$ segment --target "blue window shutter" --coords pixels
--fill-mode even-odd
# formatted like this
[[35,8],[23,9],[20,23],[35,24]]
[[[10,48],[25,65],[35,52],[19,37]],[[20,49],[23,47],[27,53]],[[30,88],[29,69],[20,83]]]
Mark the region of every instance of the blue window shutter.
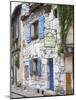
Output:
[[31,24],[28,24],[27,27],[27,41],[28,43],[31,42]]
[[31,77],[33,74],[33,65],[31,57],[29,60],[29,64],[30,74]]
[[38,63],[37,68],[38,72],[38,76],[41,77],[42,68],[40,67],[42,67],[41,64],[41,60],[42,59],[38,58]]
[[45,29],[44,25],[45,21],[45,17],[44,16],[40,16],[39,19],[39,37],[40,39],[44,38],[44,29]]

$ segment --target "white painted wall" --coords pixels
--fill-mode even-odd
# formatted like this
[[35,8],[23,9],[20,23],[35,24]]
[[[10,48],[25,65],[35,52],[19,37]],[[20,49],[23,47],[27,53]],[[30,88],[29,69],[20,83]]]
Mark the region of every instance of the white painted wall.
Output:
[[74,39],[73,35],[74,37],[73,33],[74,35],[73,30],[73,26],[71,26],[68,33],[66,41],[66,44],[73,44],[73,37]]
[[72,74],[73,66],[72,55],[68,55],[70,56],[66,56],[65,59],[65,68],[66,72],[71,72]]

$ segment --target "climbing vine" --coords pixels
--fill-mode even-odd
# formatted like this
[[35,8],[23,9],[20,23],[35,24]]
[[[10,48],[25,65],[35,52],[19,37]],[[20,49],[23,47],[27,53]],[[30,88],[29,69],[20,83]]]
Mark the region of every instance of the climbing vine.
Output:
[[66,40],[68,32],[70,27],[73,23],[74,18],[73,20],[74,16],[74,12],[73,14],[74,10],[74,7],[69,5],[64,6],[66,5],[59,5],[58,8],[59,19],[60,29],[60,35],[61,41],[60,48],[58,50],[58,55],[60,56],[62,52],[63,54],[66,46]]
[[20,58],[16,57],[15,61],[15,65],[18,69],[19,67],[19,59]]

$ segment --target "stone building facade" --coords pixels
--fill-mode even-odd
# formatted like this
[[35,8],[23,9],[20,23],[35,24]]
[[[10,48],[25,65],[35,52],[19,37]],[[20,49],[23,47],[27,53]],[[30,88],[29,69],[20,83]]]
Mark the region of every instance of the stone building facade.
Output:
[[[17,84],[15,83],[21,83],[21,85],[25,88],[33,89],[37,91],[39,93],[45,94],[50,93],[50,95],[55,95],[58,93],[59,95],[72,94],[71,90],[73,90],[74,72],[74,63],[73,65],[74,57],[73,50],[74,46],[73,35],[74,31],[73,30],[73,26],[71,26],[71,27],[68,33],[70,33],[67,35],[66,48],[66,52],[60,56],[58,55],[58,51],[61,42],[60,35],[59,17],[58,12],[57,5],[49,4],[31,3],[22,3],[18,9],[19,10],[20,8],[20,11],[17,15],[17,7],[14,12],[15,15],[11,15],[14,16],[14,20],[15,19],[19,18],[18,23],[19,30],[17,33],[18,33],[18,40],[14,45],[13,47],[15,48],[15,44],[16,46],[18,41],[19,46],[18,44],[19,49],[13,51],[12,52],[13,48],[11,48],[11,60],[15,58],[17,53],[18,55],[19,53],[19,68],[15,66],[15,61],[14,59],[12,64],[11,62],[11,66],[13,66],[13,74],[10,76],[13,76],[13,84],[14,82],[16,86]],[[15,35],[14,35],[14,39],[12,34],[17,34],[15,33],[13,28],[12,32],[11,39],[13,40],[15,39]],[[15,22],[12,18],[12,23],[11,28],[12,28],[14,23],[16,23],[16,19]],[[15,28],[17,26],[16,24]]]
[[11,41],[10,40],[11,46],[10,47],[10,51],[11,59],[10,57],[11,65],[11,84],[15,86],[16,86],[21,83],[22,83],[23,79],[23,75],[22,77],[23,73],[22,75],[23,71],[23,70],[21,66],[21,59],[20,61],[21,55],[20,57],[21,53],[21,5],[18,5],[14,10],[12,15],[11,16],[11,33],[10,37]]
[[60,90],[64,95],[66,92],[66,81],[65,83],[66,77],[64,65],[64,55],[61,56],[63,57],[59,57],[57,52],[60,44],[60,33],[59,22],[57,10],[57,5],[43,4],[31,4],[29,12],[30,13],[26,15],[22,15],[22,20],[24,31],[23,30],[23,35],[25,43],[23,44],[25,44],[23,48],[24,54],[24,67],[23,65],[24,71],[24,78],[23,83],[27,88],[27,86],[31,88],[37,89],[37,90],[42,92],[43,93],[48,92],[48,90],[51,94],[55,94],[55,89],[56,91],[58,87],[59,88],[62,90]]

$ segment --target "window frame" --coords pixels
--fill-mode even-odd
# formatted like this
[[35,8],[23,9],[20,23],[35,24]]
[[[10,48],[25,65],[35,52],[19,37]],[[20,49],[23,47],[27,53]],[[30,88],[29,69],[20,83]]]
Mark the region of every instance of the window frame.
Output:
[[[38,68],[37,63],[38,65],[38,59],[36,58],[34,59],[32,59],[33,69],[33,74],[34,76],[38,76],[38,71],[37,66]],[[34,66],[34,64],[35,64],[35,65]]]
[[[34,40],[38,39],[38,23],[39,25],[38,20],[34,21],[31,25],[33,26],[33,29],[30,29],[34,31],[30,34],[32,34],[35,36],[33,36],[31,35],[32,40]],[[36,33],[36,31],[37,31],[37,32]]]

